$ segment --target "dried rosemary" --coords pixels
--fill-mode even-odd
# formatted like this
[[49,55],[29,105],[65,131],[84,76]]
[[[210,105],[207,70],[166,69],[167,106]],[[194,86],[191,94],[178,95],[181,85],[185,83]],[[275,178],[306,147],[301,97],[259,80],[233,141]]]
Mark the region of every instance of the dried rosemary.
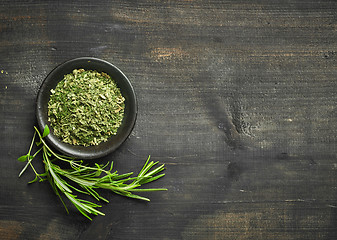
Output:
[[63,80],[59,82],[55,89],[52,89],[50,99],[48,105],[48,120],[50,123],[54,134],[64,142],[75,145],[84,145],[82,146],[98,145],[99,143],[107,141],[110,136],[116,134],[124,116],[125,100],[113,79],[107,73],[100,73],[94,70],[75,69],[72,73],[65,75]]

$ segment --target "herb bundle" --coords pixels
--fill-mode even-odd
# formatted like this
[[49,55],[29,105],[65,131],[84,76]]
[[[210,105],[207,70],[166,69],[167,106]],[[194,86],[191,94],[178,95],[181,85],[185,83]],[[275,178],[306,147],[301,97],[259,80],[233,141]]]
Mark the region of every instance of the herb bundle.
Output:
[[[49,129],[47,125],[41,135],[36,127],[30,147],[27,154],[17,158],[22,162],[27,162],[19,175],[19,177],[24,173],[29,165],[35,174],[35,178],[28,183],[48,181],[56,194],[60,199],[68,213],[69,213],[66,203],[63,199],[64,197],[70,201],[78,210],[82,214],[86,217],[91,220],[90,214],[97,215],[106,215],[98,210],[101,205],[79,198],[76,194],[84,194],[89,195],[98,201],[101,200],[107,202],[109,201],[102,196],[95,190],[102,189],[109,190],[120,195],[141,200],[150,201],[148,198],[134,194],[134,192],[159,191],[168,189],[162,188],[143,189],[138,187],[154,181],[166,175],[161,173],[164,169],[164,165],[157,166],[153,169],[158,162],[149,161],[150,157],[147,160],[145,164],[137,176],[132,177],[133,172],[119,175],[116,171],[112,172],[113,162],[102,165],[96,164],[92,166],[83,165],[83,161],[74,159],[70,157],[59,154],[53,151],[46,143],[44,139],[49,133]],[[32,162],[40,152],[42,155],[45,172],[38,174],[32,163]],[[56,162],[57,160],[69,164],[69,169],[62,169]],[[36,137],[38,134],[38,141],[35,142],[39,149],[32,153],[33,147]]]
[[48,119],[53,129],[53,133],[64,142],[74,145],[82,145],[84,146],[97,145],[108,140],[111,135],[115,135],[123,120],[125,104],[125,100],[115,82],[109,75],[104,72],[100,73],[94,70],[75,69],[71,73],[64,76],[63,80],[59,82],[55,89],[51,90],[50,99],[48,103]]

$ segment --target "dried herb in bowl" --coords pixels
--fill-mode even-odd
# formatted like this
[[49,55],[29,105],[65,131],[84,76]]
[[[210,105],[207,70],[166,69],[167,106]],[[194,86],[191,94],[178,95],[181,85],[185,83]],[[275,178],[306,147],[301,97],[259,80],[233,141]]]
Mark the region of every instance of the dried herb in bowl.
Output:
[[115,135],[123,120],[125,104],[125,100],[120,90],[112,78],[107,74],[103,72],[101,73],[94,70],[75,69],[72,73],[65,75],[63,80],[59,82],[55,89],[51,90],[50,99],[48,103],[48,119],[53,129],[53,133],[64,142],[74,145],[80,145],[84,146],[97,145],[108,140],[111,135]]

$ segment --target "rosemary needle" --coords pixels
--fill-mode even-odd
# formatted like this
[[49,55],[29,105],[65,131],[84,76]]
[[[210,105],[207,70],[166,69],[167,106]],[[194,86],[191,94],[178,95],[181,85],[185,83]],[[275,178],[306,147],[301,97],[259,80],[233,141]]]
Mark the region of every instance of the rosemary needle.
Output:
[[[28,183],[48,181],[56,194],[60,199],[66,210],[69,213],[67,206],[63,198],[65,198],[76,207],[79,212],[92,221],[90,215],[103,215],[105,214],[97,209],[102,206],[93,202],[79,198],[77,194],[84,194],[89,195],[98,201],[110,202],[101,196],[96,190],[102,189],[109,190],[117,194],[127,197],[148,201],[151,200],[147,198],[136,194],[133,192],[143,192],[168,190],[165,188],[138,188],[143,185],[154,181],[166,175],[161,172],[165,169],[164,164],[157,166],[158,162],[150,161],[150,156],[137,176],[132,177],[133,173],[118,174],[117,171],[112,172],[113,166],[113,162],[102,165],[96,164],[92,166],[83,165],[83,161],[74,159],[74,158],[56,153],[48,146],[44,139],[49,133],[49,129],[46,125],[42,134],[41,134],[36,127],[32,141],[27,154],[17,158],[22,162],[28,161],[18,176],[20,177],[25,171],[29,165],[35,174],[35,178]],[[45,172],[41,173],[37,173],[31,161],[41,152],[42,156]],[[63,169],[54,162],[61,161],[69,164],[69,169]],[[31,154],[37,134],[39,140],[35,144],[39,147],[34,154]]]

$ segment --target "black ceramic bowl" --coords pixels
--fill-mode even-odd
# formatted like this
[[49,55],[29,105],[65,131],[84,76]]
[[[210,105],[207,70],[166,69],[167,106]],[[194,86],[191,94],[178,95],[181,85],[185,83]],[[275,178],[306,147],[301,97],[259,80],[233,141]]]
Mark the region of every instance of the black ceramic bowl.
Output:
[[[128,137],[134,126],[137,114],[137,102],[134,90],[128,78],[114,65],[106,61],[100,59],[88,57],[81,57],[65,62],[54,69],[45,79],[41,86],[37,96],[36,113],[38,125],[40,130],[43,131],[45,125],[48,125],[50,129],[50,133],[46,138],[48,143],[57,150],[66,155],[81,159],[93,159],[105,156],[117,149]],[[78,69],[82,68],[86,70],[96,70],[99,72],[104,72],[111,76],[115,81],[125,99],[124,117],[116,135],[110,137],[107,142],[100,143],[96,146],[90,146],[88,147],[71,145],[63,142],[53,134],[53,131],[48,121],[48,104],[50,96],[50,90],[55,88],[59,81],[63,79],[65,75],[71,73],[74,69]]]

